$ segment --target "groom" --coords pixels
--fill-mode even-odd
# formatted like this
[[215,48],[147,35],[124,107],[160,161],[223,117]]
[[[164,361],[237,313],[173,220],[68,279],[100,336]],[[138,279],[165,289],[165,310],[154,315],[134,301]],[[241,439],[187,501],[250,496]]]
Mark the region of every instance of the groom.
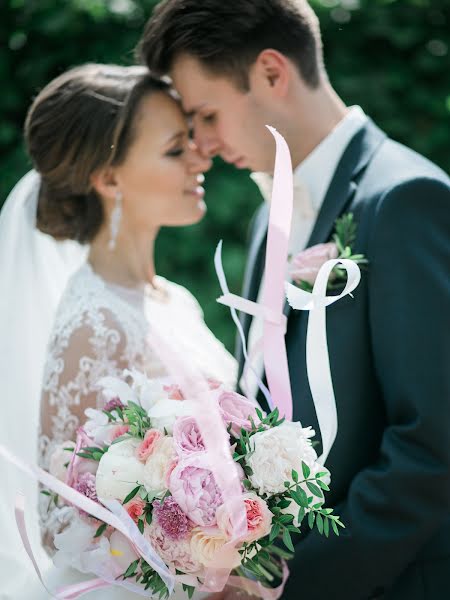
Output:
[[[315,600],[441,600],[450,597],[450,363],[449,309],[450,281],[450,179],[440,169],[412,151],[390,140],[358,107],[347,108],[330,85],[323,61],[318,19],[304,0],[165,0],[158,5],[146,29],[139,51],[151,70],[170,75],[194,124],[195,142],[206,156],[220,155],[226,161],[251,170],[267,202],[270,198],[275,147],[265,123],[276,127],[290,146],[294,169],[295,193],[290,252],[296,255],[306,248],[330,241],[336,219],[351,212],[358,227],[352,252],[364,254],[369,261],[355,294],[333,305],[326,311],[330,360],[340,427],[327,463],[334,481],[326,503],[334,506],[347,527],[339,537],[324,538],[314,531],[301,537],[283,598]],[[305,359],[307,314],[290,311],[286,339],[294,403],[294,418],[319,430],[307,378]],[[258,299],[263,269],[268,210],[266,201],[254,219],[244,294],[252,300]],[[258,322],[244,319],[250,342],[258,337]],[[237,592],[226,590],[216,597],[233,599]]]

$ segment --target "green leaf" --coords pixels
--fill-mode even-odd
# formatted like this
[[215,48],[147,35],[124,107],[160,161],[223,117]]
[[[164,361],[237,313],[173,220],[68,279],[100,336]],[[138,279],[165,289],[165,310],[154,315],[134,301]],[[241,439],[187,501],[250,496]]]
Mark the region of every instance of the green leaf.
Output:
[[311,530],[312,528],[313,530],[315,519],[315,513],[311,511],[308,515],[308,524]]
[[276,539],[280,532],[281,527],[280,526],[278,523],[275,523],[272,527],[269,538],[270,543]]
[[298,516],[298,520],[299,524],[301,524],[305,516],[305,508],[301,507],[299,510]]
[[41,492],[40,493],[46,496],[51,497],[52,494],[46,490],[41,490]]
[[292,471],[291,475],[294,482],[297,483],[298,481],[298,475],[297,471],[293,470]]
[[326,491],[329,491],[330,489],[328,485],[321,480],[319,479],[318,481],[317,479],[317,483],[320,488]]
[[305,492],[301,487],[297,487],[297,489],[290,492],[292,499],[300,506],[306,508],[308,507],[308,500],[307,496]]
[[311,471],[309,467],[306,463],[302,461],[302,470],[304,478],[307,479],[310,475]]
[[323,497],[323,494],[320,488],[316,485],[309,481],[307,481],[306,484],[309,490],[316,496],[320,498]]
[[94,539],[101,536],[105,531],[107,527],[107,523],[103,523],[103,524],[99,526],[95,534],[94,535]]
[[316,517],[316,525],[319,532],[322,536],[324,530],[323,527],[323,518],[321,514],[317,512]]
[[143,519],[139,519],[137,523],[137,526],[141,534],[143,534],[144,530],[144,523]]
[[246,489],[250,489],[252,488],[252,484],[251,483],[248,479],[244,479],[243,482],[243,484]]
[[293,552],[295,551],[294,548],[289,531],[286,529],[284,529],[283,534],[283,542],[287,548]]
[[294,518],[292,514],[284,514],[279,517],[279,522],[283,524],[284,525],[292,523],[293,519]]
[[141,558],[137,559],[132,563],[129,566],[123,575],[122,574],[123,579],[125,579],[134,576],[136,573],[136,569],[139,563],[140,559]]
[[139,491],[141,487],[141,485],[139,485],[135,488],[127,495],[122,504],[124,505],[128,503],[130,500],[134,498]]
[[145,517],[147,523],[149,526],[152,522],[152,511],[148,510]]
[[338,527],[335,521],[333,520],[332,519],[331,524],[332,528],[335,534],[335,535],[339,536],[340,535],[339,532]]
[[329,520],[330,519],[326,518],[324,520],[324,533],[327,538],[329,537]]

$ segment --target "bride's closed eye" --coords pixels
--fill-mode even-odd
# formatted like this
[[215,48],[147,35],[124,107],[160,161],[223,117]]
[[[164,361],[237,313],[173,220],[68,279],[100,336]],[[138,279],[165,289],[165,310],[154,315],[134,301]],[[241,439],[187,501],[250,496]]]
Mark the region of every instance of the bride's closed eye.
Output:
[[178,157],[182,155],[185,151],[185,149],[183,148],[176,148],[169,150],[166,154],[166,156],[173,157]]

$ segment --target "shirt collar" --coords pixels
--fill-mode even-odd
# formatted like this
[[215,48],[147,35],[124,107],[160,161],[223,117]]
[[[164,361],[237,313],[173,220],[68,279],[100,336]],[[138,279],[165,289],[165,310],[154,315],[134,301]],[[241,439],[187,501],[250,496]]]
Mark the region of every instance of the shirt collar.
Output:
[[[363,125],[368,118],[359,106],[354,106],[349,108],[345,116],[336,126],[314,149],[298,166],[294,171],[294,188],[307,187],[312,206],[315,211],[319,211],[338,164],[350,140]],[[250,175],[258,186],[265,200],[269,202],[271,198],[273,179],[272,175],[261,172],[255,172]]]

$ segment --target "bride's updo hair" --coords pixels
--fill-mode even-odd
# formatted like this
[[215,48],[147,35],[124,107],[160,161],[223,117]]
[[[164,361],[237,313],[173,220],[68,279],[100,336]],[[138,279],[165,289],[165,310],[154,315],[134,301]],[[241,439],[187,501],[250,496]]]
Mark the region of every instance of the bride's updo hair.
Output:
[[135,135],[136,116],[142,99],[153,92],[170,90],[168,84],[151,76],[146,67],[128,67],[98,64],[87,64],[69,70],[51,82],[38,94],[28,112],[25,124],[25,137],[28,151],[35,169],[40,173],[42,181],[39,194],[37,214],[37,228],[59,240],[70,239],[83,243],[92,241],[103,223],[104,215],[102,204],[90,181],[91,176],[98,168],[108,165],[119,165],[124,160]]

